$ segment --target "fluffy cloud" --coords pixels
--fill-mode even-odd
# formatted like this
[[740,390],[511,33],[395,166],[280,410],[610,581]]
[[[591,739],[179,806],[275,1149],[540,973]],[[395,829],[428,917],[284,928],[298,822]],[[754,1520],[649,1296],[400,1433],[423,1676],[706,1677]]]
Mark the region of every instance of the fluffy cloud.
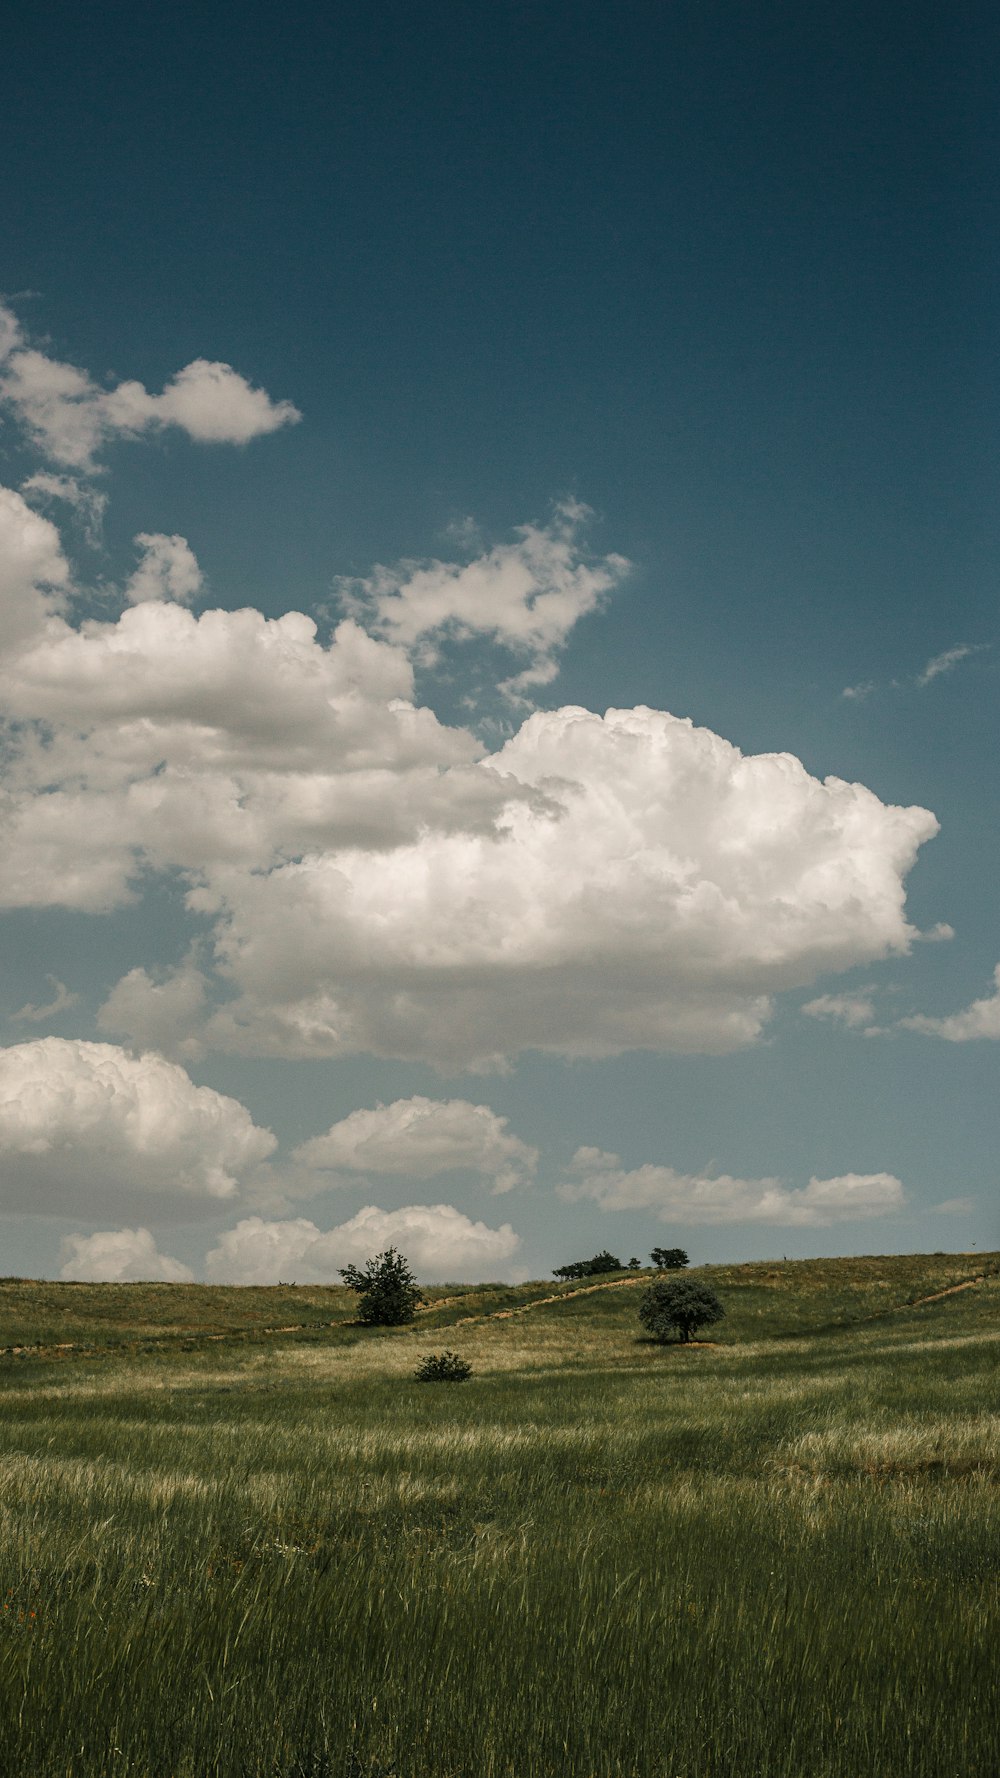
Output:
[[289,401],[273,402],[264,390],[254,387],[228,364],[198,358],[178,372],[159,395],[152,394],[138,381],[127,381],[105,390],[83,370],[55,359],[29,345],[11,311],[0,308],[0,398],[16,416],[37,448],[50,460],[74,470],[94,471],[97,451],[113,437],[133,437],[174,425],[198,442],[242,444],[302,418]]
[[507,1130],[508,1119],[496,1115],[489,1107],[462,1100],[439,1101],[418,1096],[369,1109],[359,1109],[333,1125],[325,1135],[303,1143],[294,1151],[292,1159],[308,1169],[398,1175],[426,1179],[452,1169],[470,1169],[491,1180],[496,1193],[508,1191],[534,1175],[538,1153]]
[[581,527],[592,515],[587,507],[568,501],[558,506],[549,526],[519,526],[516,542],[497,546],[468,563],[406,562],[394,568],[378,567],[367,580],[341,583],[344,600],[378,633],[432,661],[437,640],[485,636],[528,659],[528,665],[501,688],[519,697],[529,686],[550,683],[557,671],[555,656],[580,618],[597,609],[626,573],[630,564],[617,554],[591,559],[581,543]]
[[574,708],[535,714],[490,763],[508,778],[558,798],[558,810],[518,802],[488,835],[426,830],[416,842],[383,852],[357,848],[318,853],[259,875],[222,871],[192,905],[216,915],[219,968],[240,997],[216,1020],[215,1039],[230,1047],[326,1056],[360,1050],[453,1065],[487,1065],[526,1046],[592,1057],[638,1048],[723,1052],[755,1039],[768,1015],[774,991],[807,983],[822,972],[906,950],[915,935],[904,919],[903,876],[937,823],[926,810],[888,807],[863,787],[832,778],[819,783],[790,755],[745,756],[718,736],[665,713],[642,708],[597,715]]
[[39,631],[47,619],[64,604],[63,595],[70,583],[70,573],[56,528],[48,519],[34,511],[17,491],[0,486],[0,650],[12,648]]
[[898,1021],[901,1027],[957,1043],[983,1039],[1000,1039],[1000,964],[994,971],[995,988],[992,994],[975,1001],[967,1008],[954,1014],[941,1017],[915,1015]]
[[[343,620],[325,645],[307,615],[215,610],[195,616],[172,598],[142,600],[113,621],[70,627],[51,606],[65,568],[54,529],[14,493],[8,500],[9,583],[29,620],[18,644],[0,658],[0,695],[10,726],[0,813],[0,904],[105,910],[128,900],[149,871],[186,873],[191,909],[213,921],[215,983],[190,964],[167,982],[134,970],[110,995],[101,1026],[191,1057],[209,1045],[241,1052],[328,1056],[360,1051],[457,1066],[494,1066],[524,1047],[595,1057],[634,1048],[727,1051],[759,1035],[776,992],[908,948],[917,935],[904,919],[904,876],[937,822],[925,809],[890,807],[860,785],[813,779],[791,755],[746,757],[717,734],[646,707],[597,715],[577,707],[533,714],[497,753],[413,703],[413,669],[403,647]],[[146,588],[184,595],[198,570],[176,539],[144,533]],[[560,625],[533,617],[523,635],[548,648]],[[503,622],[516,636],[516,599]]]
[[206,1005],[206,980],[195,963],[189,962],[180,968],[168,971],[158,980],[142,967],[131,969],[114,987],[97,1015],[98,1029],[116,1035],[127,1034],[136,1045],[186,1060],[196,1060],[205,1052],[200,1033],[205,1021]]
[[[11,741],[0,819],[5,844],[0,865],[0,901],[13,905],[62,904],[97,910],[128,899],[130,882],[146,867],[208,872],[216,864],[259,870],[281,857],[351,841],[383,847],[428,825],[491,826],[512,796],[534,794],[476,763],[482,749],[466,731],[447,728],[412,702],[412,671],[404,655],[345,620],[324,647],[310,618],[294,612],[272,621],[256,611],[207,611],[197,618],[176,603],[151,600],[124,612],[116,623],[89,622],[77,631],[56,619],[0,666],[0,698],[17,730]],[[35,527],[49,522],[23,507]]]
[[520,1247],[520,1238],[508,1223],[496,1228],[475,1222],[449,1204],[408,1206],[389,1213],[371,1204],[360,1210],[352,1219],[325,1233],[307,1219],[268,1222],[255,1215],[243,1220],[223,1235],[206,1257],[206,1274],[211,1281],[236,1283],[307,1282],[337,1282],[340,1268],[361,1263],[391,1245],[403,1252],[422,1280],[496,1277]]
[[648,1164],[632,1170],[624,1169],[618,1156],[590,1148],[580,1148],[573,1160],[573,1177],[557,1188],[564,1201],[594,1200],[606,1211],[642,1209],[657,1214],[662,1221],[688,1225],[757,1222],[787,1226],[818,1226],[888,1215],[903,1207],[904,1193],[900,1180],[886,1172],[862,1175],[852,1173],[824,1180],[813,1177],[805,1188],[789,1189],[776,1179],[743,1179],[726,1175],[704,1176],[678,1173],[670,1167]]
[[127,583],[126,596],[133,605],[149,601],[171,599],[182,603],[189,602],[201,589],[203,577],[195,556],[185,538],[177,534],[139,533],[134,540],[142,552],[139,565]]
[[101,1282],[155,1281],[164,1282],[191,1282],[195,1274],[179,1261],[158,1251],[154,1238],[147,1228],[123,1229],[101,1232],[88,1236],[71,1235],[62,1240],[60,1257],[63,1261],[60,1275],[61,1279]]
[[264,1161],[277,1144],[270,1131],[256,1127],[242,1103],[207,1088],[195,1086],[183,1069],[154,1054],[135,1056],[108,1044],[49,1037],[0,1050],[0,1146],[6,1210],[102,1212],[104,1207],[152,1199],[176,1208],[233,1199],[240,1179]]

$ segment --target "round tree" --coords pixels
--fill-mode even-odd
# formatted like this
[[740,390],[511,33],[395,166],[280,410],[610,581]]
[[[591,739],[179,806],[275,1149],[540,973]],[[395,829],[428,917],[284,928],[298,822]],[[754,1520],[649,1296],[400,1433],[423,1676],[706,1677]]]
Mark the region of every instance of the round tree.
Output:
[[363,1270],[351,1265],[341,1270],[341,1276],[347,1286],[359,1294],[359,1320],[369,1325],[396,1326],[413,1321],[416,1307],[423,1297],[406,1259],[391,1247],[368,1261]]
[[675,1335],[683,1342],[689,1342],[693,1333],[700,1328],[714,1324],[724,1317],[725,1311],[720,1299],[711,1287],[691,1277],[682,1277],[652,1284],[644,1293],[639,1308],[640,1321],[654,1339],[663,1343]]

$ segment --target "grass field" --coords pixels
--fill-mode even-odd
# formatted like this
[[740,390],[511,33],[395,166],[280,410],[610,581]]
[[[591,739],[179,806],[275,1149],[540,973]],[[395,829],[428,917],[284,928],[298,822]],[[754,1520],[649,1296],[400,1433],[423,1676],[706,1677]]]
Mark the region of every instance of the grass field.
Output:
[[[350,1325],[356,1299],[338,1288],[61,1285],[0,1281],[0,1549],[0,1771],[31,1776],[126,1774],[146,1778],[836,1778],[992,1778],[1000,1767],[999,1256],[936,1255],[703,1268],[728,1308],[709,1345],[657,1347],[638,1337],[639,1278],[588,1290],[550,1284],[439,1288],[412,1328],[382,1332]],[[470,1382],[432,1386],[411,1381],[417,1358],[447,1345],[473,1362]]]

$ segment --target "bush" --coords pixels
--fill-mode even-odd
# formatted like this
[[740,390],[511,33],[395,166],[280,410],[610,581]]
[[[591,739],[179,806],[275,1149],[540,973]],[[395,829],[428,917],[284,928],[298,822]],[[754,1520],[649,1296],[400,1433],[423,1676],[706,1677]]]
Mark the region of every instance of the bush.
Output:
[[607,1250],[603,1250],[591,1259],[572,1263],[554,1270],[554,1276],[564,1279],[572,1280],[623,1269],[620,1259]]
[[351,1265],[341,1270],[341,1276],[348,1287],[359,1294],[359,1320],[367,1325],[397,1326],[414,1320],[416,1306],[423,1298],[407,1260],[391,1247],[367,1262],[364,1270]]
[[426,1355],[420,1362],[414,1374],[416,1381],[456,1382],[466,1380],[472,1373],[472,1367],[464,1358],[452,1351],[446,1349],[443,1353]]
[[689,1262],[687,1251],[679,1248],[665,1248],[655,1247],[651,1253],[651,1261],[658,1270],[668,1270],[681,1269],[687,1266]]
[[688,1342],[696,1329],[716,1323],[725,1316],[725,1310],[717,1294],[707,1285],[691,1278],[683,1278],[653,1284],[644,1293],[639,1309],[639,1320],[656,1341],[664,1344],[675,1332],[682,1342]]

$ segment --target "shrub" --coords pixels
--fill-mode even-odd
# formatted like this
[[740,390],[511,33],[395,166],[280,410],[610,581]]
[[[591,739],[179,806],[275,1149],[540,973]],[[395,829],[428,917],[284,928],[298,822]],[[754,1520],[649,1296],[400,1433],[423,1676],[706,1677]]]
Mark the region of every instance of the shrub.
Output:
[[397,1326],[414,1320],[416,1306],[423,1297],[406,1259],[391,1246],[367,1262],[363,1270],[351,1265],[341,1270],[341,1276],[348,1287],[359,1294],[359,1320],[368,1325]]
[[639,1320],[655,1340],[664,1343],[676,1332],[682,1342],[688,1342],[696,1329],[716,1323],[725,1316],[725,1311],[720,1299],[711,1287],[692,1278],[681,1278],[652,1284],[644,1293],[639,1309]]
[[685,1268],[689,1262],[687,1251],[679,1248],[665,1248],[655,1247],[652,1251],[650,1256],[653,1264],[658,1270],[671,1270]]
[[472,1373],[472,1366],[459,1355],[449,1349],[437,1354],[428,1354],[420,1362],[414,1374],[416,1381],[455,1382],[466,1380]]

